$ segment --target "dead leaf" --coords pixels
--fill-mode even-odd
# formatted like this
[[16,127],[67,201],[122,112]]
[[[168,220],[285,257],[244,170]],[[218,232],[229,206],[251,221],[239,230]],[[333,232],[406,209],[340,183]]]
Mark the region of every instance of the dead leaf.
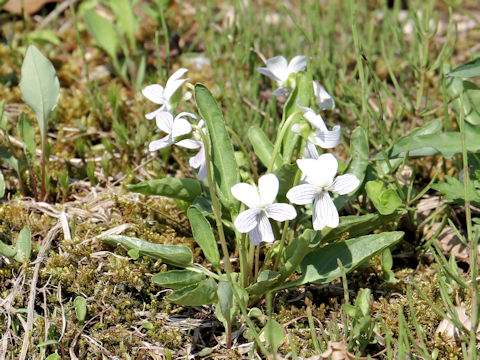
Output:
[[[324,360],[328,359],[335,360],[353,360],[357,359],[362,360],[366,360],[366,357],[357,357],[349,352],[348,352],[347,348],[347,344],[344,340],[340,342],[328,342],[328,346],[326,351],[319,355],[307,358],[306,360]],[[369,359],[374,359],[373,357]]]
[[[26,13],[31,14],[35,13],[43,7],[46,3],[53,2],[58,2],[58,0],[23,0],[23,5]],[[17,14],[21,14],[22,12],[21,5],[22,7],[22,1],[18,0],[9,0],[3,9],[9,12]]]
[[[436,240],[437,243],[443,254],[448,257],[453,254],[457,261],[470,262],[470,257],[469,248],[464,245],[455,232],[448,224],[441,231]],[[426,196],[420,200],[417,205],[418,215],[418,221],[420,222],[427,218],[437,207],[442,205],[445,201],[441,200],[439,196]],[[442,223],[438,222],[432,225],[426,224],[422,230],[426,234],[425,238],[428,242],[437,231]],[[480,246],[479,248],[479,255],[480,253]]]
[[[459,343],[461,340],[459,330],[452,322],[449,318],[442,320],[436,330],[434,335],[442,334],[446,340]],[[464,327],[470,330],[472,325],[470,317],[466,313],[466,308],[458,305],[455,309],[457,313],[458,319]],[[479,331],[480,329],[480,325],[477,329],[477,339],[480,339],[480,335]]]

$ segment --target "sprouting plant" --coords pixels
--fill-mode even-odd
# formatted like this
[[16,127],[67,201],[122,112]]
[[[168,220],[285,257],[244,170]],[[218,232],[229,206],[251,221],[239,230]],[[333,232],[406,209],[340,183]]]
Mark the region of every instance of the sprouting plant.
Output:
[[24,195],[28,194],[27,187],[24,182],[23,176],[28,171],[33,192],[35,199],[43,201],[47,198],[47,182],[49,178],[47,171],[47,154],[49,150],[47,136],[48,124],[54,110],[57,105],[60,91],[59,83],[53,64],[33,45],[29,45],[22,66],[20,88],[22,92],[22,99],[35,113],[41,137],[41,180],[40,191],[38,191],[34,168],[36,156],[35,129],[33,125],[24,114],[19,117],[18,129],[23,141],[23,147],[24,157],[16,157],[9,134],[6,117],[3,111],[3,103],[1,104],[0,127],[10,149],[0,148],[0,158],[5,161],[17,174],[21,190]]
[[[399,241],[404,234],[400,232],[389,232],[367,235],[371,230],[366,224],[373,220],[361,217],[346,221],[341,218],[329,192],[345,196],[358,188],[364,175],[348,174],[336,176],[339,164],[332,153],[319,154],[319,149],[336,147],[340,140],[340,127],[336,126],[330,132],[321,116],[309,107],[316,103],[321,109],[334,108],[334,100],[305,70],[305,57],[298,56],[288,65],[283,57],[272,58],[261,72],[273,77],[281,88],[291,87],[277,137],[272,144],[264,134],[258,134],[254,149],[256,154],[267,167],[266,173],[258,178],[258,187],[252,175],[243,176],[241,181],[232,143],[219,107],[207,88],[199,84],[195,85],[195,100],[200,115],[182,112],[175,116],[175,109],[168,100],[185,80],[180,78],[187,70],[182,69],[171,76],[164,89],[160,84],[146,86],[143,94],[162,107],[145,116],[155,119],[159,128],[166,136],[149,144],[150,151],[174,145],[189,149],[201,149],[189,162],[195,168],[200,168],[199,180],[170,178],[152,180],[127,187],[132,191],[178,198],[189,202],[188,215],[195,239],[212,266],[211,270],[192,263],[193,253],[183,246],[151,244],[140,239],[121,236],[109,236],[102,239],[111,244],[119,243],[139,253],[159,258],[184,270],[172,270],[153,276],[156,283],[176,290],[167,297],[171,302],[186,305],[217,304],[216,309],[230,337],[232,322],[240,312],[261,349],[265,349],[247,315],[247,306],[279,290],[312,282],[328,282],[353,269],[373,256]],[[307,210],[285,203],[287,199],[296,204],[313,204],[313,226],[307,221],[295,222],[300,215],[304,220]],[[232,244],[239,251],[239,266],[230,262]],[[350,239],[333,242],[339,238],[345,225],[354,236]],[[267,334],[277,333],[275,324],[270,322],[265,329]],[[322,247],[318,238],[330,238]],[[336,258],[341,260],[344,268],[339,268]],[[279,346],[273,337],[272,349]],[[243,146],[244,156],[251,156]],[[242,202],[249,208],[242,211]],[[198,123],[193,125],[186,117]]]

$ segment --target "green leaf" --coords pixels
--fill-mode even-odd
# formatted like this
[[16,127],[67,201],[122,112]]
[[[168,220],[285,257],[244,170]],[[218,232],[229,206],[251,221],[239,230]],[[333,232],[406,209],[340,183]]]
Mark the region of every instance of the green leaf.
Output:
[[47,360],[60,360],[61,358],[61,357],[58,353],[54,352],[56,353],[51,354],[46,358],[44,359]]
[[369,143],[367,135],[362,127],[357,127],[353,132],[349,142],[351,147],[350,152],[352,156],[352,161],[349,167],[348,173],[352,173],[360,180],[360,184],[362,184],[365,178],[366,173],[369,162],[370,151],[369,147]]
[[119,244],[123,245],[127,250],[134,249],[138,249],[140,256],[148,256],[155,259],[159,259],[168,264],[180,267],[187,267],[193,263],[193,253],[187,246],[180,245],[156,244],[133,237],[118,235],[101,236],[100,240],[110,245],[115,246]]
[[280,346],[284,341],[284,337],[285,335],[282,327],[277,321],[272,318],[270,318],[267,323],[264,329],[264,333],[267,344],[270,346],[272,353],[276,354]]
[[89,32],[94,38],[98,44],[98,46],[104,50],[112,59],[116,59],[116,55],[119,48],[120,47],[119,38],[113,26],[110,21],[101,16],[92,10],[86,10],[84,16],[86,25]]
[[218,186],[220,191],[220,198],[229,210],[236,212],[238,207],[239,203],[233,196],[230,191],[231,187],[239,182],[239,176],[238,167],[234,155],[232,143],[228,135],[222,113],[218,105],[209,90],[202,83],[195,85],[195,99],[201,116],[205,121],[211,145],[211,162],[213,166],[214,180]]
[[374,205],[377,210],[383,215],[389,215],[393,213],[402,205],[402,201],[395,190],[391,184],[386,186],[382,181],[377,180],[375,181],[370,181],[366,183],[365,188],[368,196]]
[[31,252],[31,233],[29,227],[25,226],[20,232],[18,236],[15,248],[16,250],[15,260],[19,262],[24,262],[30,260]]
[[386,223],[394,220],[402,216],[403,212],[399,211],[389,215],[373,214],[369,214],[358,216],[355,215],[351,216],[346,216],[340,217],[340,222],[338,226],[328,231],[318,242],[326,243],[336,241],[340,238],[345,238],[346,235],[349,238],[353,238],[368,234],[384,225]]
[[204,254],[207,259],[214,267],[218,268],[220,263],[220,257],[216,240],[210,224],[198,208],[193,206],[188,209],[187,213],[191,226],[193,235],[195,240],[201,248]]
[[12,248],[12,247],[6,244],[0,240],[0,254],[10,259],[15,257],[15,256],[17,252],[16,248]]
[[273,173],[278,177],[279,183],[279,189],[278,193],[277,198],[279,202],[289,202],[286,198],[286,194],[293,186],[293,184],[298,168],[296,164],[286,164],[276,169]]
[[480,76],[480,58],[477,58],[477,59],[461,65],[456,68],[447,74],[447,76],[453,77],[457,77],[468,78],[476,76]]
[[28,32],[26,35],[27,43],[35,43],[39,44],[50,43],[57,46],[61,46],[62,44],[60,40],[57,36],[54,31],[47,29],[37,31],[33,32]]
[[[37,345],[37,347],[42,347],[51,345],[55,345],[59,344],[59,341],[54,339],[49,339],[49,340],[42,342]],[[54,358],[56,358],[55,356]]]
[[[409,157],[417,157],[432,156],[440,154],[449,159],[454,155],[462,152],[462,147],[461,136],[459,132],[444,132],[446,133],[418,135],[412,134],[401,138],[387,154],[389,159],[402,158],[406,156],[407,150]],[[467,151],[476,152],[480,151],[480,126],[474,126],[466,123],[465,126]],[[371,160],[384,160],[383,153],[378,153]]]
[[22,100],[35,112],[41,133],[42,140],[42,144],[45,144],[48,126],[48,121],[51,113],[57,104],[60,92],[60,85],[54,68],[50,61],[32,44],[28,48],[22,65],[20,87],[22,94]]
[[340,259],[344,269],[347,273],[351,271],[380,252],[398,242],[404,236],[404,232],[385,232],[383,233],[364,236],[344,241],[333,243],[327,245],[316,249],[307,255],[303,260],[300,266],[301,267],[302,277],[296,281],[288,283],[281,287],[283,289],[308,283],[314,283],[319,284],[324,283],[328,283],[341,276],[342,273],[338,265],[337,259]]
[[134,11],[131,0],[117,0],[111,1],[109,3],[115,15],[116,22],[121,31],[125,34],[129,42],[131,49],[134,50],[136,46],[135,32],[138,27],[139,23]]
[[179,305],[190,306],[199,306],[213,303],[217,301],[217,286],[215,280],[211,278],[199,282],[197,285],[192,285],[181,289],[174,292],[165,298],[171,302]]
[[0,146],[0,159],[4,161],[9,167],[19,173],[19,169],[20,169],[18,160],[7,150],[4,148]]
[[[446,182],[438,183],[432,185],[432,188],[438,191],[443,194],[445,198],[449,201],[459,203],[464,203],[465,199],[465,195],[464,184],[457,179],[451,176],[445,175]],[[468,194],[469,200],[474,203],[480,204],[480,193],[475,187],[474,181],[471,180],[469,183]]]
[[35,130],[33,125],[26,116],[22,113],[19,120],[18,125],[18,129],[24,143],[24,153],[28,156],[30,160],[34,160],[36,148],[35,137]]
[[221,281],[220,280],[217,291],[218,303],[218,308],[221,314],[227,323],[228,324],[232,323],[232,319],[234,312],[234,306],[232,286],[229,282]]
[[159,273],[153,276],[152,279],[153,282],[163,287],[167,288],[176,289],[180,289],[197,283],[205,279],[205,274],[189,270],[172,270],[165,272]]
[[364,316],[368,316],[370,312],[370,302],[371,290],[367,288],[368,289],[360,289],[359,293],[355,302],[355,306],[360,310],[362,315]]
[[[262,129],[256,126],[251,126],[248,131],[248,136],[249,140],[253,147],[255,154],[265,167],[268,167],[271,160],[271,156],[273,152],[274,146],[265,134]],[[283,161],[279,153],[275,160],[274,169],[275,169],[281,166]]]
[[[480,88],[475,84],[469,81],[458,79],[460,78],[450,78],[447,83],[447,91],[449,96],[453,98],[452,103],[454,111],[459,115],[462,110],[465,116],[465,121],[473,125],[480,125],[480,115],[478,106],[480,99]],[[460,96],[462,93],[463,97]]]
[[129,185],[125,188],[130,191],[140,193],[146,195],[159,195],[182,200],[191,203],[194,201],[197,196],[200,196],[202,191],[201,184],[198,180],[186,178],[181,179],[177,178],[164,178],[162,179],[157,179],[145,181],[133,185]]
[[142,327],[147,330],[153,330],[155,329],[154,325],[150,322],[144,322],[146,323],[142,323]]
[[84,322],[86,317],[87,311],[87,307],[85,298],[81,296],[77,296],[74,300],[74,304],[75,312],[77,319],[80,323],[82,326]]
[[128,250],[128,252],[127,252],[130,257],[134,260],[138,260],[140,256],[139,251],[137,248],[133,248],[133,249]]

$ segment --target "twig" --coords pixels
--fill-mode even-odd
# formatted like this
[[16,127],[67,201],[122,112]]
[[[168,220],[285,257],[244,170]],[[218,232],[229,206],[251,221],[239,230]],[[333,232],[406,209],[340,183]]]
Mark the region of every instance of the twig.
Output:
[[61,228],[61,224],[59,221],[47,234],[43,241],[42,245],[35,261],[35,266],[34,271],[30,285],[30,292],[28,305],[27,310],[27,322],[23,339],[22,347],[20,357],[19,355],[19,360],[25,360],[26,358],[30,343],[31,335],[31,331],[33,327],[34,314],[35,300],[36,290],[36,286],[38,279],[40,267],[44,259],[46,253],[50,247],[52,241],[57,235]]

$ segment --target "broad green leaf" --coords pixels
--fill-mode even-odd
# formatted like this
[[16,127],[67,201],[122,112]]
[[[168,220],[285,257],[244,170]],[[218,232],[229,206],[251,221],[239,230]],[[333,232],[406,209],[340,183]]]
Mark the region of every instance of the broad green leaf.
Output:
[[[437,183],[432,185],[432,188],[438,191],[443,194],[445,198],[449,201],[460,203],[464,203],[465,199],[465,195],[464,184],[456,178],[446,175],[445,176],[446,182]],[[468,194],[469,200],[477,204],[480,204],[480,191],[475,188],[474,180],[469,182]]]
[[132,185],[127,185],[127,190],[147,195],[159,195],[182,200],[191,203],[194,201],[197,196],[200,196],[202,191],[201,184],[198,180],[186,178],[181,179],[177,178],[164,178],[162,179],[157,179],[145,181]]
[[468,78],[476,76],[480,76],[480,58],[477,58],[477,59],[461,65],[456,68],[448,73],[447,72],[447,76],[454,77]]
[[46,138],[49,118],[51,113],[57,104],[60,92],[60,85],[54,68],[50,61],[32,44],[28,48],[22,65],[20,87],[22,94],[22,100],[35,112],[41,133],[42,141],[44,145]]
[[113,26],[110,21],[101,16],[92,10],[86,10],[84,16],[86,25],[89,32],[94,38],[98,44],[98,46],[104,50],[112,59],[116,58],[116,55],[119,48],[119,38]]
[[0,198],[1,198],[5,195],[5,191],[6,187],[4,177],[2,172],[0,170]]
[[389,215],[396,211],[402,204],[402,201],[395,190],[391,185],[385,185],[382,181],[377,180],[373,181],[366,182],[365,188],[368,196],[374,205],[377,210],[383,215]]
[[235,160],[233,147],[225,126],[225,122],[220,108],[210,92],[202,83],[195,86],[195,99],[201,116],[205,121],[211,145],[211,163],[213,167],[214,176],[214,180],[220,191],[220,198],[229,210],[236,212],[239,204],[230,191],[231,187],[239,182],[239,174],[237,164]]
[[285,335],[282,327],[277,321],[272,318],[270,318],[267,323],[264,329],[264,335],[267,343],[270,347],[272,353],[276,354],[280,346],[284,341],[284,337]]
[[15,257],[17,252],[18,251],[14,248],[6,244],[0,240],[0,254],[10,259]]
[[[389,159],[405,157],[408,150],[409,157],[418,157],[431,156],[441,154],[446,158],[450,158],[454,155],[462,152],[461,136],[459,132],[444,132],[446,133],[424,135],[408,137],[404,138],[395,144],[394,146],[387,154]],[[480,151],[480,126],[473,126],[467,123],[465,125],[467,151],[476,152]],[[382,153],[377,153],[372,160],[384,160]]]
[[16,251],[15,260],[19,262],[24,262],[30,260],[31,252],[31,232],[28,226],[25,226],[20,232],[17,239],[15,247]]
[[340,217],[340,222],[338,226],[330,230],[325,234],[317,242],[327,243],[332,242],[344,237],[353,238],[368,234],[384,225],[386,223],[394,220],[402,216],[403,212],[399,211],[389,215],[373,214],[369,214],[358,216],[355,215],[351,216],[344,216]]
[[365,132],[362,127],[357,127],[353,132],[349,142],[351,147],[350,152],[352,157],[352,161],[349,167],[348,172],[353,174],[360,180],[360,184],[362,184],[365,178],[366,173],[369,162],[370,151],[368,138]]
[[136,39],[135,38],[135,32],[138,27],[139,23],[134,11],[131,0],[115,0],[109,2],[109,6],[110,5],[115,15],[115,19],[118,26],[128,39],[131,50],[135,50]]
[[18,125],[18,129],[24,143],[24,152],[26,153],[30,160],[34,160],[36,148],[35,137],[35,130],[33,125],[26,116],[22,113],[19,120]]
[[397,282],[397,280],[393,271],[391,270],[393,266],[393,259],[390,248],[386,248],[382,253],[381,260],[382,273],[383,271],[384,278],[388,283],[392,283],[392,284]]
[[205,256],[210,263],[216,268],[218,268],[220,263],[220,257],[216,240],[210,224],[199,209],[195,207],[190,207],[187,212],[188,218],[189,218],[193,234],[195,240],[201,248]]
[[153,282],[163,287],[167,288],[176,289],[180,289],[197,283],[205,279],[205,274],[189,270],[172,270],[165,272],[159,273],[153,276],[152,279]]
[[286,198],[286,194],[293,186],[293,184],[298,168],[296,164],[286,164],[274,170],[274,173],[277,177],[279,181],[279,189],[278,193],[277,198],[279,202],[289,202]]
[[[274,146],[265,134],[262,129],[256,126],[252,126],[248,131],[248,136],[249,140],[253,147],[255,154],[265,167],[268,167],[271,160],[271,156],[273,152]],[[275,169],[281,166],[283,161],[279,153],[275,160],[274,169]]]
[[134,249],[138,249],[141,256],[148,256],[155,259],[159,259],[168,264],[180,267],[187,267],[193,263],[193,254],[189,247],[181,245],[157,244],[146,241],[133,237],[118,235],[111,235],[100,237],[100,240],[110,245],[115,246],[119,244],[124,246],[127,250]]
[[190,306],[199,306],[204,305],[211,304],[217,301],[217,285],[214,279],[210,278],[200,282],[196,285],[193,285],[177,290],[165,298],[171,302],[179,305]]
[[301,278],[293,282],[286,284],[279,289],[283,289],[308,283],[328,283],[341,276],[342,274],[337,262],[338,258],[343,265],[344,271],[349,272],[380,252],[398,242],[404,236],[404,232],[395,232],[386,232],[379,234],[368,235],[344,241],[332,243],[314,250],[305,257],[300,265],[302,274]]
[[365,316],[369,315],[370,306],[370,302],[371,290],[367,288],[368,289],[360,289],[359,293],[355,302],[355,305],[360,309],[361,313]]
[[231,323],[234,312],[234,306],[232,286],[229,282],[221,281],[220,280],[217,291],[218,301],[218,308],[228,325]]
[[447,83],[447,91],[449,96],[453,99],[452,104],[455,112],[459,115],[462,110],[466,121],[473,125],[480,125],[479,100],[480,102],[480,88],[475,84],[469,81],[458,79],[460,78],[450,78]]
[[85,298],[81,296],[77,296],[74,301],[74,305],[76,317],[82,326],[84,322],[86,317],[87,311],[87,307]]

